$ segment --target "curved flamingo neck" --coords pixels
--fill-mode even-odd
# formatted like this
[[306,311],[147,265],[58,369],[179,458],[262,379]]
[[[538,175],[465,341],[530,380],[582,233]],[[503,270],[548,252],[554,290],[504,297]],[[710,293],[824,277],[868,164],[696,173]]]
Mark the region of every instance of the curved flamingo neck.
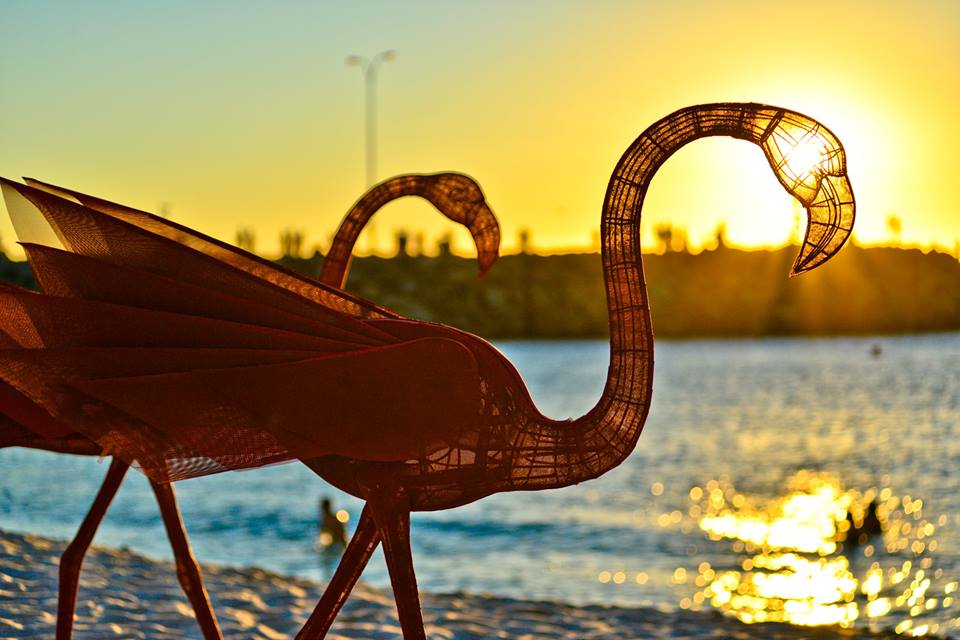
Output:
[[411,176],[394,177],[373,187],[351,208],[340,225],[329,250],[323,261],[322,271],[319,279],[322,283],[339,288],[344,286],[353,250],[360,234],[374,214],[387,203],[397,198],[409,195],[422,195],[423,186],[419,176]]
[[584,416],[570,423],[553,423],[546,428],[571,430],[568,436],[576,440],[575,454],[565,453],[570,469],[561,484],[571,484],[596,477],[620,464],[635,448],[649,410],[652,391],[653,361],[653,332],[640,248],[640,223],[643,201],[653,177],[665,161],[681,147],[700,138],[719,135],[730,136],[760,143],[778,111],[761,105],[729,103],[698,106],[678,111],[650,126],[624,153],[613,172],[605,195],[601,223],[602,258],[610,326],[610,360],[605,388],[596,406]]

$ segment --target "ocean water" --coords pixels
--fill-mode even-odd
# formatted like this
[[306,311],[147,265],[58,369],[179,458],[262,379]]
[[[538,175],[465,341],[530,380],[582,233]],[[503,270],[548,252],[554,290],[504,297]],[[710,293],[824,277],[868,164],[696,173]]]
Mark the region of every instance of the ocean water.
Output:
[[[414,557],[421,589],[441,592],[467,591],[570,602],[717,610],[745,621],[784,620],[798,624],[840,624],[959,635],[960,514],[960,333],[904,337],[669,341],[657,342],[653,407],[636,451],[620,466],[596,481],[552,492],[500,494],[456,510],[412,516]],[[324,579],[336,564],[335,554],[315,552],[317,499],[325,494],[356,520],[362,504],[326,485],[300,464],[290,464],[187,481],[175,485],[197,557],[206,562],[260,566],[280,572]],[[106,470],[106,461],[17,449],[0,450],[0,528],[66,538],[75,531]],[[542,411],[554,417],[577,416],[591,407],[601,392],[607,365],[607,345],[600,341],[552,342],[516,341],[496,345],[516,364]],[[97,544],[131,547],[152,556],[170,557],[150,488],[139,473],[131,471],[97,536]],[[389,583],[379,552],[362,578],[373,584]],[[871,510],[883,521],[882,535],[857,527]]]

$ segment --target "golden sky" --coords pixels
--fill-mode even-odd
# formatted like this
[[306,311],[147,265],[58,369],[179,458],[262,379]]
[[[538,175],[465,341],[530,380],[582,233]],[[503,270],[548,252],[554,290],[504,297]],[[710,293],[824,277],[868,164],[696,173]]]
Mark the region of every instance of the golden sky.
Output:
[[[887,241],[886,216],[902,218],[904,242],[953,249],[960,236],[960,2],[802,2],[404,2],[58,2],[4,2],[0,60],[0,176],[34,176],[155,212],[165,205],[175,220],[232,242],[239,226],[255,228],[259,253],[275,254],[283,227],[304,229],[307,246],[325,246],[343,214],[364,190],[363,85],[360,69],[344,65],[345,56],[396,49],[399,57],[380,73],[380,177],[408,172],[461,171],[476,177],[503,226],[505,251],[515,248],[518,229],[528,227],[536,250],[547,252],[589,247],[594,242],[605,184],[619,155],[646,126],[679,107],[708,101],[762,101],[804,112],[826,123],[847,147],[849,172],[858,200],[857,238],[866,244]],[[686,226],[694,246],[702,243],[723,219],[733,243],[754,246],[784,243],[791,233],[795,208],[767,167],[760,150],[744,142],[714,139],[698,142],[671,159],[654,182],[644,212],[645,237],[652,243],[653,225],[669,222]],[[410,199],[390,205],[380,217],[373,242],[385,253],[401,225],[433,238],[451,228],[427,204]],[[0,230],[6,250],[13,246],[13,230],[4,218]],[[466,235],[456,235],[457,246],[467,247]]]

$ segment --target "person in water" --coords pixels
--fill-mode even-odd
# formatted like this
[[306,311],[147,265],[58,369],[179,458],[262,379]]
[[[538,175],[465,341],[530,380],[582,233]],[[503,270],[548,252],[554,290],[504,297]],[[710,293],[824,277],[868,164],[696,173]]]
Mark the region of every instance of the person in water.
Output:
[[878,514],[878,504],[876,500],[872,500],[868,506],[864,511],[862,521],[858,522],[852,513],[848,510],[847,517],[848,527],[845,541],[848,547],[853,548],[865,543],[873,536],[883,532],[883,526]]
[[318,546],[323,549],[327,549],[339,545],[346,547],[348,541],[346,532],[345,523],[346,518],[341,520],[338,513],[333,510],[331,501],[327,496],[320,499],[319,518]]

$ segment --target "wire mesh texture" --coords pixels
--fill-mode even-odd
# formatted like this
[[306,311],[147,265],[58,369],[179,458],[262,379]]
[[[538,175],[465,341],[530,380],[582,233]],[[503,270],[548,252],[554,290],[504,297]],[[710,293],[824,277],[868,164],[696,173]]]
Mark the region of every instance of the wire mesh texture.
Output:
[[[7,182],[5,192],[19,230],[36,228],[37,219],[53,227],[58,248],[23,243],[44,296],[7,286],[0,288],[8,297],[5,327],[19,338],[6,337],[4,347],[28,347],[30,351],[10,355],[5,380],[23,376],[25,394],[3,382],[11,412],[22,417],[20,424],[8,416],[0,436],[7,443],[46,448],[82,420],[86,436],[75,432],[71,437],[96,439],[95,453],[116,453],[161,482],[263,463],[260,455],[240,455],[238,441],[248,441],[248,449],[268,451],[267,459],[275,461],[278,450],[266,430],[257,435],[244,428],[244,416],[221,406],[213,424],[228,424],[228,429],[200,430],[186,449],[174,452],[175,435],[159,433],[155,425],[124,415],[63,382],[118,377],[138,377],[279,362],[382,345],[385,340],[370,338],[378,332],[362,326],[354,333],[329,308],[350,310],[349,318],[387,316],[390,312],[318,284],[307,278],[153,215],[29,178],[30,187]],[[321,278],[343,285],[349,265],[349,256],[363,226],[385,203],[406,195],[422,196],[453,221],[464,224],[475,238],[482,273],[496,260],[500,229],[477,184],[466,175],[445,174],[397,176],[376,186],[355,204],[339,227]],[[41,408],[62,405],[52,413],[63,416],[70,398],[77,409],[83,401],[88,405],[68,424]],[[103,411],[136,427],[118,430],[102,416],[92,418],[88,414]],[[175,417],[187,432],[210,416],[200,410],[190,421]],[[52,385],[59,399],[47,398],[47,405],[25,401],[50,392]],[[113,303],[119,307],[90,306],[88,302]],[[55,352],[69,346],[84,352]],[[164,436],[171,441],[166,448],[159,444]],[[361,354],[366,363],[377,354]],[[143,313],[147,310],[166,312],[173,315]],[[211,406],[209,399],[193,408]],[[253,293],[260,305],[247,300]]]
[[[808,230],[791,275],[815,268],[837,252],[852,230],[855,209],[841,144],[825,126],[799,113],[759,104],[721,103],[684,108],[653,124],[636,139],[616,165],[604,198],[601,222],[602,257],[610,324],[610,361],[606,385],[597,405],[583,417],[563,422],[547,418],[536,409],[516,369],[486,341],[451,327],[407,319],[327,284],[315,282],[170,221],[50,185],[3,182],[12,213],[39,218],[53,229],[57,246],[25,246],[44,294],[5,288],[0,291],[0,328],[7,348],[0,350],[0,379],[54,417],[160,483],[296,458],[335,485],[369,502],[356,537],[331,587],[302,636],[323,635],[377,541],[384,543],[405,636],[422,637],[409,545],[409,511],[452,508],[496,492],[556,488],[591,479],[617,466],[635,447],[649,409],[652,388],[653,336],[640,252],[640,214],[646,192],[657,169],[684,144],[709,136],[730,136],[759,144],[778,179],[808,210]],[[477,236],[491,227],[481,193],[461,180],[434,198],[452,198],[462,205],[458,217]],[[335,252],[326,281],[339,286],[350,255]],[[355,240],[368,216],[346,221],[344,237]],[[371,196],[371,203],[411,187],[400,184]],[[37,228],[23,219],[16,228]]]

